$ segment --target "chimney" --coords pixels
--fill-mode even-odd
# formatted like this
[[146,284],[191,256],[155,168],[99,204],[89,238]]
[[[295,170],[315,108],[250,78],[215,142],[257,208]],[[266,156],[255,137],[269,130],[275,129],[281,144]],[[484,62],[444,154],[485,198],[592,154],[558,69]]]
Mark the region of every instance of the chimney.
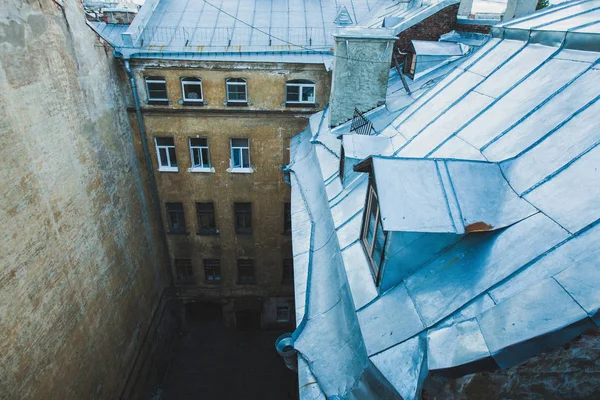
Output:
[[529,14],[533,13],[536,9],[537,4],[539,0],[508,0],[507,4],[506,9],[502,18],[503,22]]
[[330,99],[330,126],[335,127],[353,118],[355,107],[363,113],[385,103],[388,79],[392,56],[393,44],[397,38],[393,34],[393,30],[382,28],[373,29],[352,27],[341,29],[334,37],[335,42],[333,75]]

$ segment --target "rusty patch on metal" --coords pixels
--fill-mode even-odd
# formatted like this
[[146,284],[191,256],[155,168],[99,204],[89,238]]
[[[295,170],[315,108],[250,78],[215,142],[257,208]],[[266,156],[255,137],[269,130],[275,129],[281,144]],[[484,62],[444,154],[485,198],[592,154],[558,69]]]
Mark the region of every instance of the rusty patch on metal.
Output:
[[492,230],[493,226],[481,221],[480,222],[476,222],[469,225],[465,227],[465,231],[468,233],[473,232],[480,232]]
[[455,258],[450,261],[445,265],[441,268],[444,269],[445,269],[454,263],[459,260],[459,257],[457,257]]

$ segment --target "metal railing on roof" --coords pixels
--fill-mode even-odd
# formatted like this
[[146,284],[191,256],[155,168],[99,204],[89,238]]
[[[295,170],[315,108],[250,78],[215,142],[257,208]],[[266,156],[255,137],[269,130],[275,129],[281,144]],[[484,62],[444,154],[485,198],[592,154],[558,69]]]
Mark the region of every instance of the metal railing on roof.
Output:
[[336,29],[329,29],[305,27],[297,28],[279,28],[267,27],[263,28],[237,27],[226,28],[180,27],[147,26],[140,32],[139,41],[135,44],[142,47],[151,45],[156,46],[170,46],[185,47],[202,46],[206,47],[239,46],[289,46],[293,45],[312,48],[329,47],[333,46],[333,34]]
[[353,118],[351,124],[350,132],[355,132],[361,135],[376,135],[377,133],[373,126],[371,121],[362,113],[357,109],[355,107]]

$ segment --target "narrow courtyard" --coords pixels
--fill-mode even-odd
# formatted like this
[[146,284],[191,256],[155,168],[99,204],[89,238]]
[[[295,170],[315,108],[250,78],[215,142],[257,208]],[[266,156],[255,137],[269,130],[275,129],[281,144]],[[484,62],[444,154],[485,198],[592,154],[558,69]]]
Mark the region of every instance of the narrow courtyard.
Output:
[[277,337],[284,332],[276,330],[260,330],[260,326],[250,324],[245,328],[228,328],[224,325],[220,306],[213,306],[201,303],[189,303],[186,308],[186,324],[185,331],[174,346],[171,362],[167,370],[163,385],[154,385],[151,397],[154,400],[230,399],[249,400],[259,399],[268,400],[280,400],[297,399],[296,374],[286,368],[282,359],[275,350],[274,343]]

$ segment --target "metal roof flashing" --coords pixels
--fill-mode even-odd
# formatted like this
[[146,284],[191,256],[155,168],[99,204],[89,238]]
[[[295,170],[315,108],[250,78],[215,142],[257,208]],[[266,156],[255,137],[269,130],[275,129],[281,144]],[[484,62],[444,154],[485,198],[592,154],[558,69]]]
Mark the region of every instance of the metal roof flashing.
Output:
[[[312,322],[329,326],[354,324],[357,318],[368,359],[405,400],[415,400],[434,375],[452,378],[488,369],[511,367],[540,352],[563,345],[577,335],[600,324],[600,300],[600,178],[600,67],[600,31],[585,22],[596,15],[580,11],[600,7],[600,0],[570,2],[494,28],[494,36],[450,66],[436,80],[406,96],[399,79],[390,74],[386,105],[403,98],[407,101],[393,111],[385,106],[366,114],[379,132],[376,136],[349,134],[349,123],[330,130],[325,112],[311,119],[310,130],[291,145],[300,149],[290,170],[299,177],[292,185],[292,201],[299,201],[299,191],[310,213],[299,210],[291,215],[297,228],[294,251],[299,261],[313,256],[311,269],[330,271],[332,259],[345,275],[333,283],[317,278],[296,289],[306,293],[348,290],[355,308],[345,322],[332,315]],[[376,186],[382,227],[389,233],[378,287],[373,279],[369,256],[360,240],[370,177]],[[306,240],[302,221],[328,225],[333,221],[327,258],[320,247],[297,246],[298,241]],[[331,384],[338,370],[357,368],[329,348],[320,348],[333,371],[311,369],[315,382]],[[319,351],[321,344],[315,333],[312,351]],[[377,398],[371,391],[364,397]],[[304,330],[318,330],[306,324]]]

